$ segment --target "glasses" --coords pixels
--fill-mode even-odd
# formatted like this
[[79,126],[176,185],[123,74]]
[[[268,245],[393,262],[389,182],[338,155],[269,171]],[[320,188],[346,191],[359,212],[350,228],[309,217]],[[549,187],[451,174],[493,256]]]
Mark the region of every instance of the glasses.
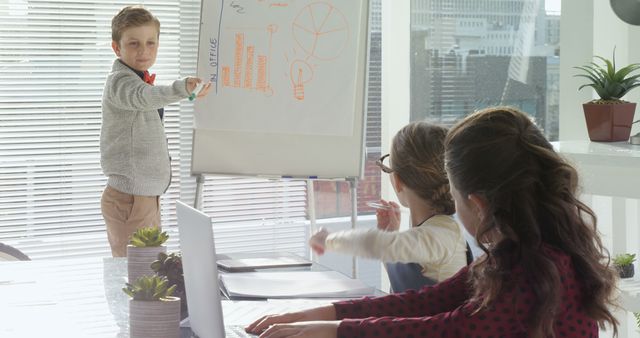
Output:
[[386,173],[390,173],[394,172],[394,170],[388,166],[384,164],[384,160],[389,157],[390,154],[386,154],[381,157],[375,162],[376,164],[381,170],[382,171]]

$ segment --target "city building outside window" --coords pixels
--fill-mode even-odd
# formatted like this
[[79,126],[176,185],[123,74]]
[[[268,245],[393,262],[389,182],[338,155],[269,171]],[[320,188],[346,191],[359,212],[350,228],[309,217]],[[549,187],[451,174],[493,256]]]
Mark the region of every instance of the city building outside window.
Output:
[[425,119],[450,126],[462,117],[476,110],[495,105],[507,105],[519,108],[532,116],[550,140],[558,140],[560,29],[560,0],[411,0],[411,120]]

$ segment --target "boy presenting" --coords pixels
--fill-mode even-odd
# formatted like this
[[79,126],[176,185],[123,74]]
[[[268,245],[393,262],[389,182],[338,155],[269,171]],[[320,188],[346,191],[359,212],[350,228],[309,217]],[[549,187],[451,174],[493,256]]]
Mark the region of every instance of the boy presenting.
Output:
[[[100,202],[113,257],[126,256],[126,247],[130,236],[137,228],[147,226],[160,226],[160,209],[159,196],[169,188],[171,177],[170,159],[163,123],[163,106],[189,97],[202,80],[191,77],[174,81],[170,86],[152,86],[156,74],[150,75],[148,70],[155,62],[158,50],[160,21],[142,6],[129,6],[122,9],[112,20],[112,47],[117,57],[105,84],[102,100],[102,123],[100,139],[101,167],[108,180]],[[196,97],[202,97],[207,94],[211,84],[207,83]]]

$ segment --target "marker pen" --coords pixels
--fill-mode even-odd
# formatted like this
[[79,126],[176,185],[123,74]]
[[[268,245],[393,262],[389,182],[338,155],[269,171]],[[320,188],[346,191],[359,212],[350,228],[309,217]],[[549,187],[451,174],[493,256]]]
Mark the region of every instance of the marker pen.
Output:
[[[383,210],[391,210],[392,208],[393,207],[389,205],[385,205],[377,201],[368,201],[367,200],[366,205],[372,208]],[[399,208],[400,213],[408,213],[409,211],[410,210],[401,207],[400,210]]]
[[202,90],[204,86],[204,82],[199,82],[196,87],[190,95],[189,98],[190,102],[191,101],[195,100],[200,91]]
[[391,206],[382,204],[382,203],[375,201],[368,201],[367,200],[366,205],[372,208],[386,210],[390,210],[391,208]]

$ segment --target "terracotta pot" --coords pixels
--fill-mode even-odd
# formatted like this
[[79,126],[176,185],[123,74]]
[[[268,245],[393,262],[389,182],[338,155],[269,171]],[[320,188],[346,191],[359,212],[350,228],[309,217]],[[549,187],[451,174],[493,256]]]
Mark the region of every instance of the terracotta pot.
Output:
[[127,249],[128,282],[132,284],[135,280],[144,275],[151,276],[155,275],[155,273],[150,266],[153,261],[157,260],[157,257],[160,252],[166,253],[166,246],[152,247],[136,247],[128,244]]
[[587,103],[583,104],[583,108],[586,122],[590,140],[592,141],[607,142],[628,141],[630,135],[636,104],[636,103],[628,103],[604,104]]
[[129,304],[129,312],[130,338],[180,338],[180,298],[174,297],[168,297],[167,299],[156,301],[143,301],[130,299]]

